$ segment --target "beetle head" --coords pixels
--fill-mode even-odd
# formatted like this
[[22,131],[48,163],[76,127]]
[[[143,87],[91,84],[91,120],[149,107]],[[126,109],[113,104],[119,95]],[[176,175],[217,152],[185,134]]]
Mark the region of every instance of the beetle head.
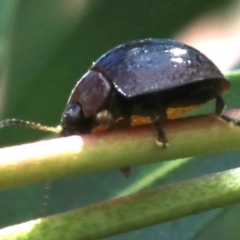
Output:
[[68,136],[76,134],[80,134],[89,133],[91,130],[94,123],[94,118],[89,117],[85,117],[83,111],[81,104],[77,103],[70,103],[66,108],[62,116],[61,123],[62,127],[61,136]]

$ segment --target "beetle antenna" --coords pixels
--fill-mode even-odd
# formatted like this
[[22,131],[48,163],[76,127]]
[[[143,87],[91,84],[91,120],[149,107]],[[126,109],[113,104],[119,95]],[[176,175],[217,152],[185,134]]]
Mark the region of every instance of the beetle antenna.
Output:
[[41,125],[40,123],[36,123],[32,122],[13,118],[14,119],[8,119],[1,121],[0,122],[0,128],[4,128],[4,127],[17,125],[20,126],[24,126],[36,129],[43,131],[45,131],[57,133],[61,132],[62,128],[61,126],[52,127]]

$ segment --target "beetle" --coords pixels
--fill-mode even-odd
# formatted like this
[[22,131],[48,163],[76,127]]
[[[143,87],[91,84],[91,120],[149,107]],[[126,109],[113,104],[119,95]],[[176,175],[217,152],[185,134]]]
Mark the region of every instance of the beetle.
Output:
[[[113,128],[119,125],[125,127],[131,126],[131,116],[150,117],[154,127],[157,132],[157,143],[161,145],[165,148],[168,141],[164,131],[161,126],[162,121],[170,118],[174,118],[199,106],[211,100],[216,100],[216,104],[215,111],[216,115],[221,116],[225,105],[222,95],[231,85],[212,61],[199,51],[187,45],[173,40],[163,39],[145,39],[130,42],[114,48],[103,55],[96,61],[77,83],[68,99],[67,106],[62,116],[61,122],[62,128],[61,135],[66,136],[77,134],[81,134],[90,133],[93,128],[98,125],[103,125]],[[121,125],[117,120],[121,118]]]
[[[165,148],[168,141],[162,126],[162,121],[167,119],[176,118],[185,113],[205,103],[215,99],[215,114],[221,117],[225,105],[222,95],[231,85],[212,61],[199,51],[192,47],[176,41],[167,39],[149,39],[133,41],[116,47],[101,56],[90,68],[77,83],[71,93],[61,119],[61,128],[48,127],[22,120],[11,119],[0,122],[0,127],[15,124],[26,125],[43,130],[59,132],[61,136],[68,136],[76,134],[83,134],[90,133],[97,125],[103,125],[109,128],[128,127],[132,125],[132,116],[149,117],[157,134],[156,142]],[[229,122],[230,119],[222,117]]]
[[[102,125],[113,128],[117,125],[126,127],[131,125],[131,118],[133,115],[145,117],[150,117],[157,132],[157,142],[166,146],[167,139],[161,125],[162,121],[171,118],[176,118],[185,113],[211,100],[216,100],[216,104],[215,111],[216,115],[221,116],[225,105],[222,95],[231,85],[212,61],[199,51],[192,47],[180,42],[168,39],[150,39],[136,40],[116,47],[104,54],[96,61],[77,83],[71,93],[61,119],[61,128],[48,127],[26,121],[15,119],[8,119],[0,122],[0,127],[16,124],[25,125],[42,130],[57,132],[62,136],[90,133],[95,126]],[[121,118],[121,125],[117,120]]]
[[[225,104],[222,95],[231,85],[212,61],[199,51],[192,47],[176,41],[167,39],[149,39],[133,41],[116,47],[101,56],[90,68],[77,83],[71,93],[61,119],[61,127],[49,127],[26,121],[15,119],[8,119],[0,122],[0,127],[17,124],[28,126],[42,130],[56,132],[60,132],[60,136],[68,136],[76,134],[83,134],[90,133],[96,126],[101,125],[105,126],[111,129],[121,127],[128,127],[132,125],[132,117],[137,116],[150,118],[153,126],[157,133],[156,143],[166,148],[168,141],[165,133],[162,127],[162,121],[167,119],[176,118],[185,113],[205,103],[215,99],[215,114],[224,118],[227,122],[232,120],[222,115]],[[128,175],[130,169],[128,167],[121,169]]]

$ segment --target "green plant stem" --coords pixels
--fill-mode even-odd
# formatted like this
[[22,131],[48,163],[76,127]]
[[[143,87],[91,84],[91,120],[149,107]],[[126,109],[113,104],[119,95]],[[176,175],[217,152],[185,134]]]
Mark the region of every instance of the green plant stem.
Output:
[[35,220],[0,230],[0,239],[5,240],[33,240],[43,239],[48,240],[56,239],[83,240],[89,240],[100,239],[114,235],[146,227],[202,212],[212,209],[222,207],[240,201],[240,168],[236,169],[211,175],[153,190],[139,193],[93,205],[77,210],[67,212],[42,219]]
[[[156,134],[150,125],[140,126],[113,132],[97,134],[93,134],[56,139],[0,149],[0,189],[6,189],[12,187],[38,182],[44,182],[65,177],[124,167],[176,159],[193,156],[210,154],[220,152],[240,149],[240,128],[228,123],[214,115],[201,116],[172,120],[166,121],[164,128],[170,143],[167,149],[163,149],[155,143]],[[240,110],[233,110],[226,113],[237,119],[240,119]]]

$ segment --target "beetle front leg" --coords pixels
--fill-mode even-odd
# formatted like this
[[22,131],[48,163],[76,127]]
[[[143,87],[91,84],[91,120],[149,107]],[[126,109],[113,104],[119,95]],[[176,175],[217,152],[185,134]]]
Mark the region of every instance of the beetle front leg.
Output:
[[153,126],[154,128],[157,132],[157,136],[156,141],[157,145],[162,146],[164,150],[165,149],[166,149],[168,142],[166,135],[162,127],[162,121],[160,117],[155,117],[157,118],[153,119]]
[[113,115],[108,110],[104,110],[102,111],[98,113],[97,112],[96,118],[97,122],[102,126],[109,128],[112,128],[113,127],[115,123],[114,122]]

